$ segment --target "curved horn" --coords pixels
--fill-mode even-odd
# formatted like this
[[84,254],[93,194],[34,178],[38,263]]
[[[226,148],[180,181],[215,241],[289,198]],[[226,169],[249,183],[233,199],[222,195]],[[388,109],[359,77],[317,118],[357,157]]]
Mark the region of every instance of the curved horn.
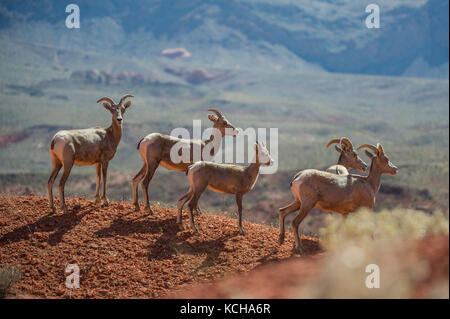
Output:
[[214,108],[209,108],[208,111],[214,112],[218,117],[223,118],[223,114],[222,116],[221,112]]
[[115,105],[115,104],[110,98],[106,97],[103,97],[96,102],[98,103],[104,101],[108,102],[109,103],[111,104],[109,105]]
[[120,100],[119,105],[122,105],[123,101],[127,98],[131,97],[135,97],[134,96],[130,94],[127,94],[123,96]]
[[334,139],[329,142],[328,143],[326,146],[327,149],[330,145],[331,145],[335,143],[340,143],[340,139]]
[[349,149],[353,149],[353,146],[349,139],[346,137],[342,137],[340,140],[340,142],[341,144],[346,146]]
[[360,146],[356,149],[359,150],[363,148],[368,148],[370,149],[377,154],[379,153],[378,149],[374,146],[370,144],[364,144]]

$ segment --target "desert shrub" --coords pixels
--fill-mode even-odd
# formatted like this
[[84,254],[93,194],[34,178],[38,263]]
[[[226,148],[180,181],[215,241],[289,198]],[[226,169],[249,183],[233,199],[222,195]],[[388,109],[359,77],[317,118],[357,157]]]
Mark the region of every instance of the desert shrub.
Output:
[[[396,242],[384,246],[378,242],[369,247],[365,247],[349,244],[343,244],[340,249],[335,251],[324,259],[320,269],[320,273],[315,280],[306,285],[296,297],[307,298],[331,298],[335,299],[346,298],[381,298],[385,299],[408,298],[441,298],[448,299],[449,293],[448,268],[446,273],[432,268],[441,267],[442,264],[431,263],[411,246],[404,243]],[[373,271],[369,265],[377,265],[379,272],[379,287],[373,288],[366,286],[368,277]],[[448,259],[448,255],[441,251],[442,255],[439,260]],[[420,291],[424,284],[428,289]]]
[[9,267],[4,267],[6,268],[0,268],[0,298],[4,298],[8,292],[9,292],[12,285],[20,280],[20,273],[17,269]]
[[[449,298],[448,268],[442,260],[448,259],[448,251],[442,244],[442,240],[449,240],[441,237],[449,232],[449,225],[448,212],[445,214],[438,212],[430,214],[419,211],[398,208],[390,211],[386,210],[377,213],[364,209],[350,215],[346,218],[335,214],[326,217],[326,226],[319,230],[321,243],[330,253],[323,261],[319,275],[316,280],[307,285],[299,295],[303,298],[409,298],[417,296],[418,287],[425,284],[428,288],[418,297],[431,298]],[[423,236],[432,243],[433,253],[437,259],[432,264],[415,246]],[[369,272],[366,267],[374,264],[379,267],[380,275],[380,287],[376,289],[366,287],[366,282]],[[432,276],[442,276],[435,280]]]
[[430,235],[449,234],[449,220],[448,213],[436,212],[432,214],[427,213],[410,209],[397,208],[392,210],[383,210],[379,212],[373,212],[367,209],[362,209],[346,217],[336,214],[330,214],[325,217],[325,227],[319,229],[321,244],[328,249],[333,249],[343,244],[347,245],[351,243],[361,246],[365,246],[372,245],[374,241],[391,241],[401,239],[412,239]]

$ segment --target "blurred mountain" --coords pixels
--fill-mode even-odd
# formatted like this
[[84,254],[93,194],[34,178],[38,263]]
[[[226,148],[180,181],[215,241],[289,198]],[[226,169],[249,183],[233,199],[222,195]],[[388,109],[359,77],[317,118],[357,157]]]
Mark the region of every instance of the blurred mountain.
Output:
[[435,77],[448,78],[449,46],[449,2],[440,0],[381,0],[376,2],[380,7],[381,29],[368,29],[365,25],[367,3],[353,0],[327,0],[305,1],[280,0],[275,2],[267,0],[183,0],[99,1],[77,0],[81,14],[81,29],[66,29],[64,22],[67,15],[65,11],[66,1],[1,0],[0,5],[0,34],[21,41],[44,44],[66,49],[86,50],[117,55],[140,56],[155,56],[164,49],[184,47],[192,53],[191,61],[218,67],[264,67],[301,69],[312,72],[323,70],[332,72]]

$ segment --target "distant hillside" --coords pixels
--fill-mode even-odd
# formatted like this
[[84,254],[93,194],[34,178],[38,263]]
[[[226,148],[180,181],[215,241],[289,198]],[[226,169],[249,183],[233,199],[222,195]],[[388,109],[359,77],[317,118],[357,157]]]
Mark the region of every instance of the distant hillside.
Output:
[[[109,1],[77,0],[81,13],[81,30],[69,30],[64,27],[66,2],[48,0],[43,4],[32,0],[19,1],[7,0],[0,3],[0,33],[25,41],[50,44],[60,48],[89,50],[124,55],[150,56],[170,46],[185,46],[192,54],[191,60],[217,66],[233,66],[238,65],[257,67],[266,68],[268,60],[282,67],[316,71],[322,69],[333,72],[394,75],[422,76],[448,78],[449,44],[449,2],[438,0],[379,1],[381,18],[381,29],[367,29],[364,22],[367,15],[364,3],[351,0],[339,1],[312,1],[222,0],[190,1],[175,0]],[[248,54],[254,58],[250,65],[239,58]]]

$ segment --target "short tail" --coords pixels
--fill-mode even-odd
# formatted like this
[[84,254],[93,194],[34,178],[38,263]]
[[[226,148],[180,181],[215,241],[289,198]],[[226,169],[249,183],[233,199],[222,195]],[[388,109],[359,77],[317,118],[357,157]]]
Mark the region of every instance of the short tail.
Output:
[[298,172],[292,179],[290,183],[290,186],[292,186],[293,181],[298,177],[301,172]]
[[139,150],[140,145],[142,141],[144,138],[142,138],[137,145],[137,150]]
[[190,169],[193,165],[193,164],[189,166],[186,170],[186,174],[187,176]]

